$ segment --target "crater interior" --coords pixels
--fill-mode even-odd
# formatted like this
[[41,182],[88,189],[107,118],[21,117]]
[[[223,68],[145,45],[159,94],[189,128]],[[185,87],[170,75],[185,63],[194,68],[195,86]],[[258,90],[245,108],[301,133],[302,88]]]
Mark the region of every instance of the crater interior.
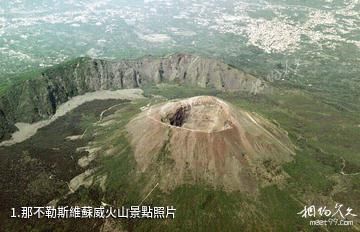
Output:
[[221,131],[227,129],[231,127],[231,119],[228,108],[227,104],[213,97],[207,96],[201,96],[177,102],[171,102],[163,106],[158,117],[155,116],[155,118],[159,118],[161,122],[175,127],[197,131],[210,132],[214,132]]

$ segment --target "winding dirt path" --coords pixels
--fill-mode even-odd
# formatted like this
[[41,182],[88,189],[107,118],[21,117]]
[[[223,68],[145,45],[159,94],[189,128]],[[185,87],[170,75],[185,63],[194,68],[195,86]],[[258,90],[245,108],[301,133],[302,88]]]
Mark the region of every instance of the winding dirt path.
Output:
[[103,119],[104,114],[109,111],[118,106],[122,105],[124,103],[118,103],[120,104],[116,104],[106,109],[101,112],[99,120],[98,119],[97,123],[100,123]]
[[[0,146],[10,146],[24,141],[30,138],[36,134],[39,129],[44,127],[50,124],[60,117],[64,115],[73,110],[84,103],[96,100],[121,99],[131,100],[144,98],[143,95],[143,91],[140,89],[121,89],[123,90],[112,91],[106,90],[87,93],[86,94],[74,97],[67,102],[59,106],[55,114],[48,119],[37,122],[32,124],[24,123],[16,123],[15,125],[19,130],[13,133],[11,139],[1,142]],[[101,119],[103,114],[100,115]]]
[[360,174],[360,172],[354,173],[348,173],[350,174],[344,173],[344,170],[346,163],[345,159],[342,157],[341,156],[342,162],[342,164],[343,166],[340,172],[341,175],[349,176],[353,176],[358,175]]

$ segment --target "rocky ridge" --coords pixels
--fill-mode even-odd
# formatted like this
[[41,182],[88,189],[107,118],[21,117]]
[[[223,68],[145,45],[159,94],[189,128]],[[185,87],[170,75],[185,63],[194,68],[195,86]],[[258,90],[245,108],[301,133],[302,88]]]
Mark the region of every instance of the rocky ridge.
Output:
[[9,138],[9,133],[16,131],[15,123],[19,122],[32,123],[49,117],[55,113],[58,106],[75,96],[98,90],[111,90],[131,88],[140,88],[147,85],[163,83],[170,83],[188,86],[193,86],[207,88],[213,88],[222,91],[241,91],[256,94],[262,92],[266,87],[265,82],[251,75],[216,60],[201,57],[187,54],[175,54],[163,58],[147,57],[135,60],[108,61],[104,60],[87,58],[79,58],[50,68],[42,72],[38,77],[18,83],[9,88],[0,98],[0,141]]

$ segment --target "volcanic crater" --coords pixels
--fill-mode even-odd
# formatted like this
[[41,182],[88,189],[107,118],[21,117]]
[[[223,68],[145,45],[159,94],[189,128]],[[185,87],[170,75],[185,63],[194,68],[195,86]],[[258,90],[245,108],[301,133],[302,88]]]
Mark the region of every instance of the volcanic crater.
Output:
[[147,174],[154,177],[153,181],[158,182],[163,190],[171,190],[182,184],[190,184],[201,183],[228,191],[240,191],[250,193],[256,193],[261,186],[272,184],[281,184],[288,175],[281,169],[281,164],[292,161],[294,153],[294,147],[288,137],[286,131],[257,114],[248,112],[238,108],[218,98],[210,96],[199,96],[191,98],[171,101],[153,106],[147,108],[128,123],[126,127],[130,137],[130,142],[133,148],[138,173]]
[[229,110],[226,104],[218,99],[213,97],[204,96],[202,97],[196,97],[186,100],[174,102],[170,102],[169,104],[165,104],[159,111],[149,111],[149,116],[158,121],[167,124],[184,129],[193,130],[193,131],[210,133],[213,132],[217,132],[231,128],[231,115],[229,114]]

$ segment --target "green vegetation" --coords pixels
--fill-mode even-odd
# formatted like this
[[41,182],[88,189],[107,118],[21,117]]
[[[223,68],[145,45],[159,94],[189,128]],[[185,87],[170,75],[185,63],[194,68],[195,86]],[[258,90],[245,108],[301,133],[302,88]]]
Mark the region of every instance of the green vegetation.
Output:
[[53,66],[49,68],[35,69],[31,71],[26,72],[22,73],[10,74],[0,76],[0,96],[2,95],[13,86],[18,85],[27,80],[32,80],[38,78],[42,78],[42,75],[54,76],[58,75],[62,75],[66,76],[66,72],[71,72],[76,66],[79,62],[85,62],[90,58],[84,57],[80,57],[82,58],[77,58],[68,60],[64,62]]
[[41,70],[36,70],[32,71],[19,74],[10,74],[5,78],[0,78],[0,96],[4,94],[11,86],[16,85],[26,80],[28,80],[36,78],[40,76],[41,74]]
[[215,89],[207,89],[203,88],[186,86],[184,87],[176,85],[170,84],[161,84],[159,85],[151,85],[143,87],[144,92],[144,96],[158,95],[163,96],[169,99],[184,98],[193,97],[191,96],[210,95],[215,96],[220,92]]

